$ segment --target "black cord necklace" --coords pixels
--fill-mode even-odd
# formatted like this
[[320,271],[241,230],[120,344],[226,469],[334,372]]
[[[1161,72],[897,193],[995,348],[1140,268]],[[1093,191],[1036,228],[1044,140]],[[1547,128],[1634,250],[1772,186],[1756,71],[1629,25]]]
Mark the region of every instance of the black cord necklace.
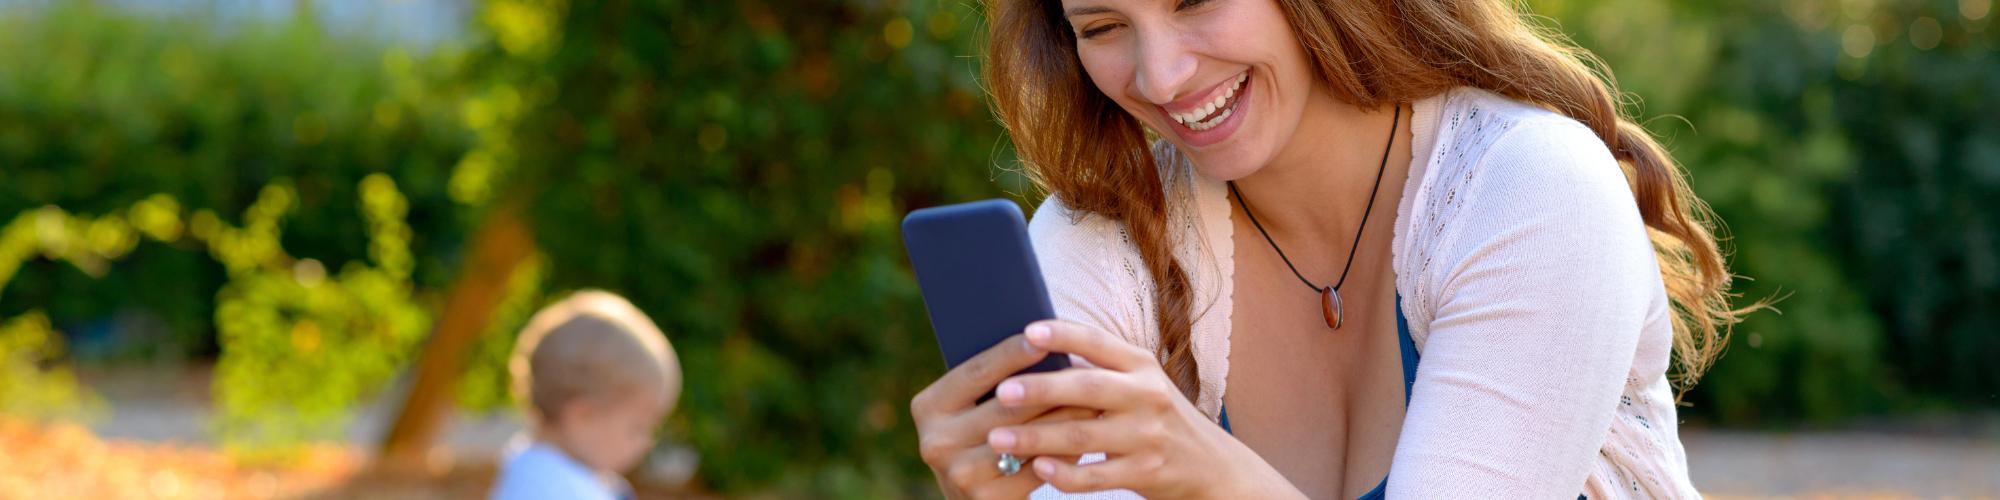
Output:
[[1306,278],[1293,264],[1274,240],[1256,219],[1245,198],[1232,181],[1228,182],[1228,187],[1242,208],[1246,217],[1259,232],[1298,279],[1321,297],[1324,318],[1329,327],[1337,331],[1344,322],[1344,309],[1338,292],[1348,275],[1354,260],[1354,256],[1372,211],[1396,135],[1399,130],[1401,106],[1395,108],[1389,142],[1385,147],[1373,188],[1351,246],[1347,261],[1337,281],[1329,286],[1323,287],[1316,285]]

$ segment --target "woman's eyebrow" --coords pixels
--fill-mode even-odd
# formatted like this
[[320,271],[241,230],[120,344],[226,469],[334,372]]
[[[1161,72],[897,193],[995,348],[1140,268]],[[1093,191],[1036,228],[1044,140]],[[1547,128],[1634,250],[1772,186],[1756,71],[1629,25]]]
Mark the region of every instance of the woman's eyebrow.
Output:
[[1070,17],[1106,13],[1112,12],[1112,9],[1106,7],[1105,6],[1084,6],[1068,9],[1065,13],[1065,18]]

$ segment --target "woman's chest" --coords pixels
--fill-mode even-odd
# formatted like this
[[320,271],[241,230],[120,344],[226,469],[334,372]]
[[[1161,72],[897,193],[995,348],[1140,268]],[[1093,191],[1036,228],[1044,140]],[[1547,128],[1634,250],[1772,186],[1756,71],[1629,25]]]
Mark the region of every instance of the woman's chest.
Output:
[[1342,288],[1344,323],[1338,330],[1329,327],[1323,317],[1322,298],[1286,270],[1250,256],[1239,258],[1233,282],[1229,365],[1224,402],[1234,434],[1312,498],[1352,498],[1373,488],[1386,475],[1400,429],[1405,405],[1401,352],[1398,341],[1393,276],[1384,263],[1357,262],[1355,273]]

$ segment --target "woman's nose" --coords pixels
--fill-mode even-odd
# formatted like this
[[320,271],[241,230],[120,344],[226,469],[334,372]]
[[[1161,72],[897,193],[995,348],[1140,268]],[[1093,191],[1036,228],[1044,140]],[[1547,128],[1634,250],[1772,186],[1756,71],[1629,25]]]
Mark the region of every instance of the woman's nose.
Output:
[[1182,46],[1178,35],[1166,30],[1152,30],[1152,33],[1141,32],[1137,50],[1138,62],[1133,83],[1136,93],[1150,102],[1163,105],[1174,100],[1195,73],[1198,60]]

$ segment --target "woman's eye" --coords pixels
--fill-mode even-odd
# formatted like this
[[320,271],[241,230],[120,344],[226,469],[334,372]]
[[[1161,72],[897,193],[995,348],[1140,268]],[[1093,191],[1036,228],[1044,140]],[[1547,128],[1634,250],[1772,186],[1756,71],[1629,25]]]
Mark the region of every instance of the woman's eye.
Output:
[[1115,28],[1121,25],[1113,23],[1097,26],[1085,29],[1079,35],[1081,38],[1090,39],[1110,31]]
[[1207,3],[1210,0],[1181,0],[1177,5],[1176,10],[1183,10]]

